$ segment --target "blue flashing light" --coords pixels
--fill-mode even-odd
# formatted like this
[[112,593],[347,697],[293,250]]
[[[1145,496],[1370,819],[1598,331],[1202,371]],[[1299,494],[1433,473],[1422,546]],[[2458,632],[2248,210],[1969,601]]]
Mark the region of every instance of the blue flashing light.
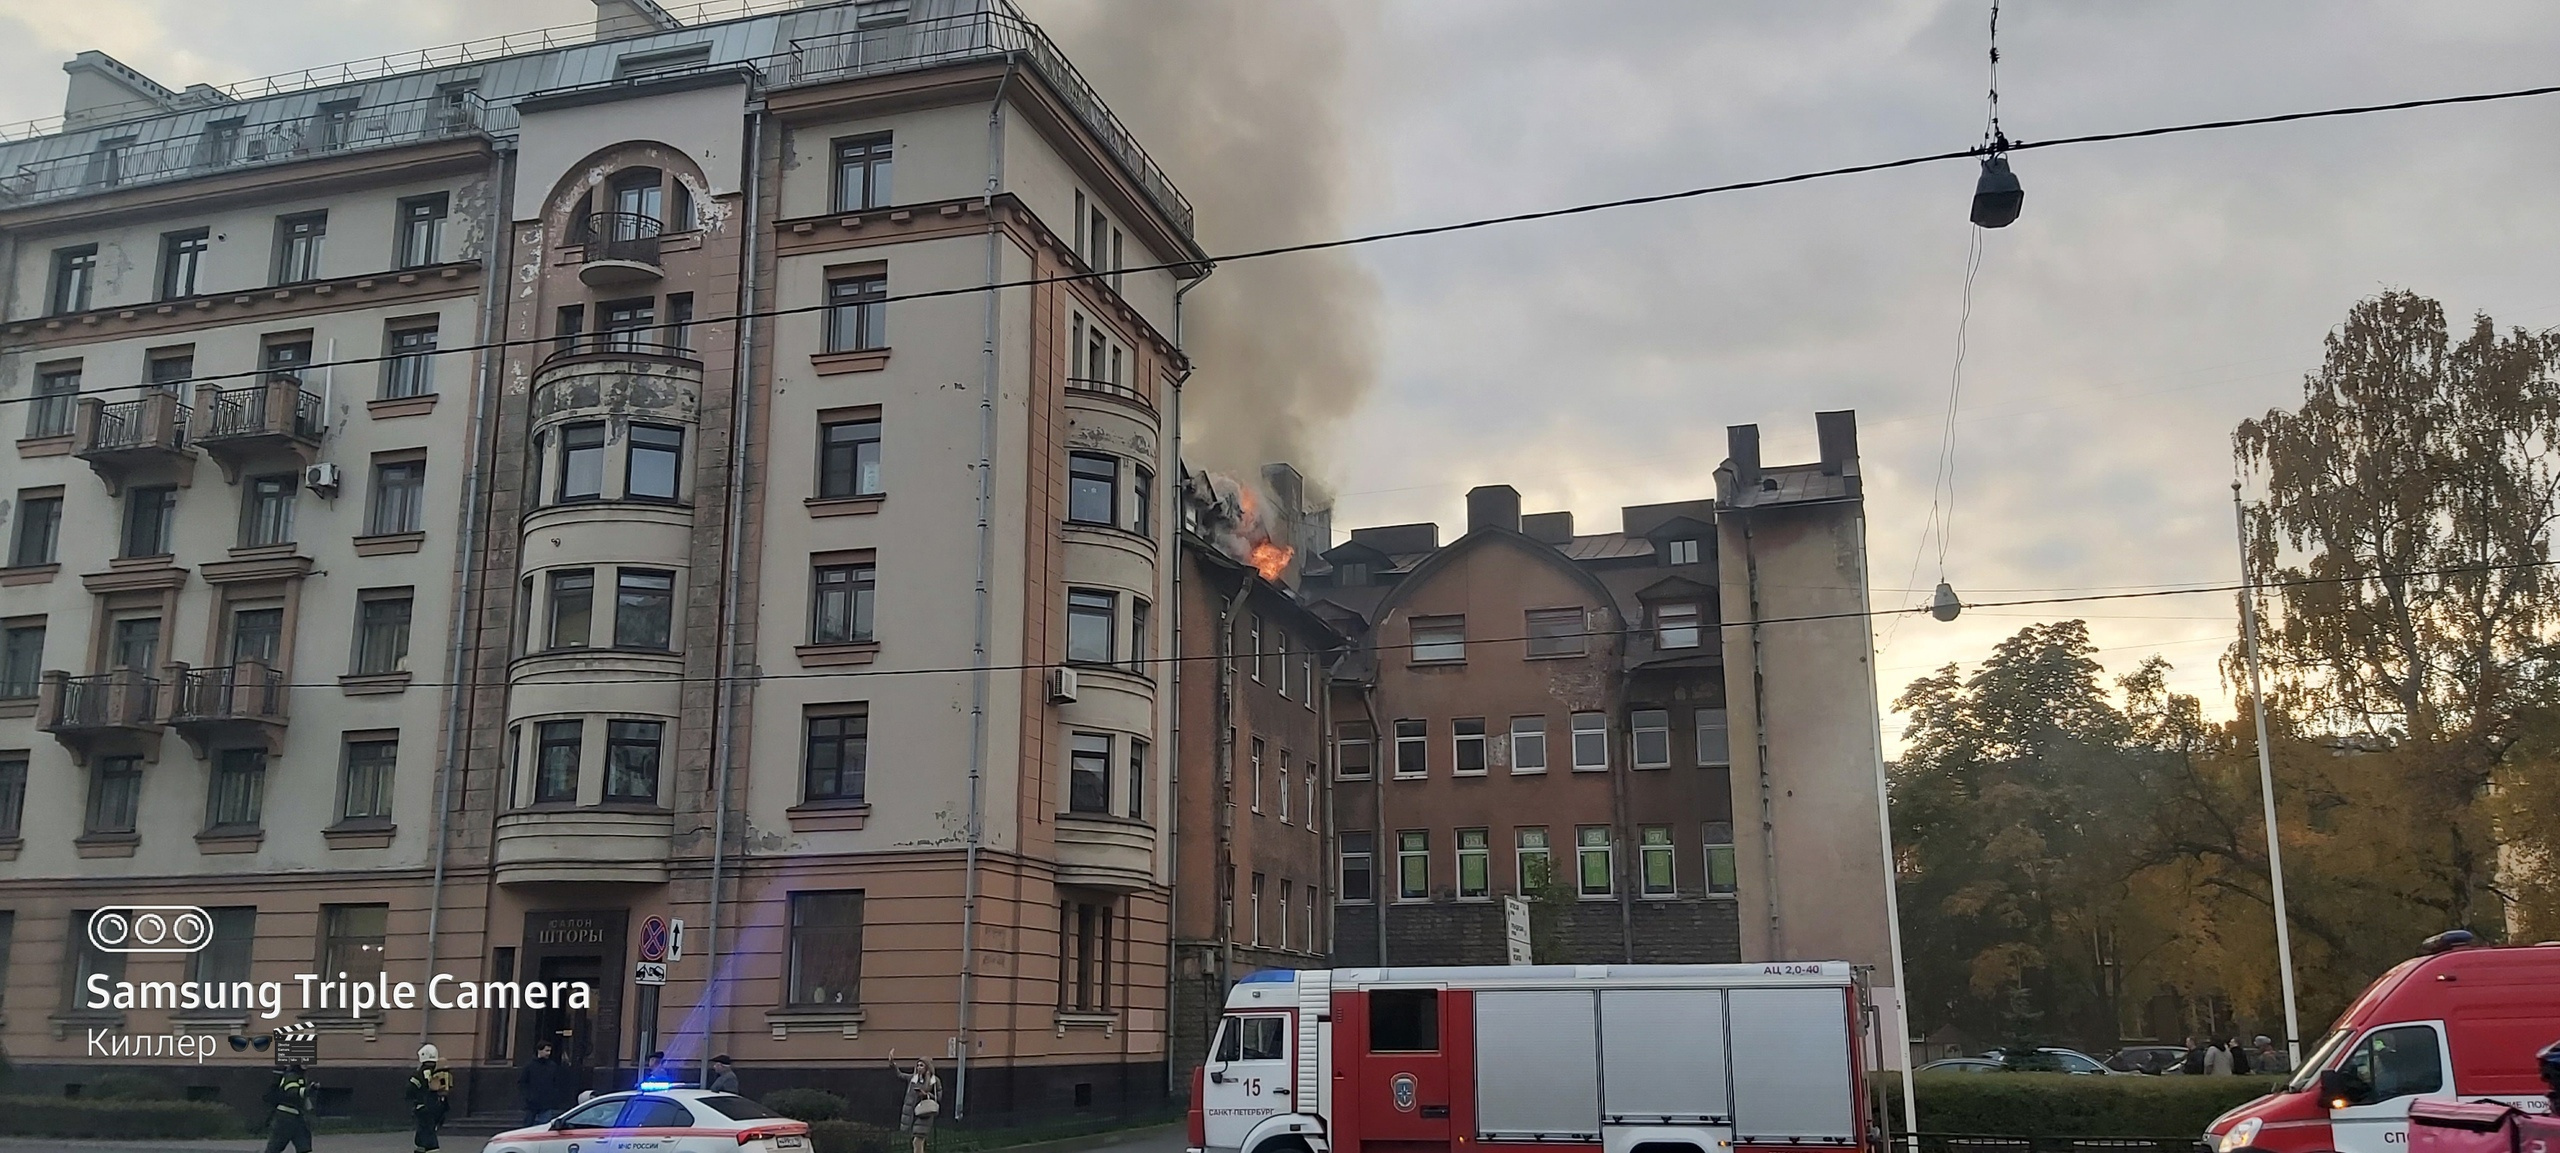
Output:
[[1249,974],[1240,979],[1239,984],[1276,983],[1293,983],[1296,977],[1296,971],[1291,969],[1276,968],[1259,970]]
[[643,1091],[663,1091],[678,1087],[676,1082],[662,1080],[640,1081],[637,1088]]

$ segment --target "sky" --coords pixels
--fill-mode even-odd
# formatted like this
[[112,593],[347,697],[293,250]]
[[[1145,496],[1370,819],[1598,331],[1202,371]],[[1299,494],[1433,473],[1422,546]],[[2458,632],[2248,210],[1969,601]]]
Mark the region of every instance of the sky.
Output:
[[[2026,208],[2017,225],[1987,234],[1965,317],[1971,167],[1949,163],[1352,250],[1374,293],[1369,372],[1299,462],[1337,493],[1336,527],[1435,519],[1456,536],[1469,486],[1508,482],[1531,511],[1570,509],[1585,532],[1614,527],[1619,506],[1711,496],[1728,424],[1758,423],[1770,463],[1811,460],[1815,410],[1858,412],[1876,604],[1916,604],[1941,576],[1975,601],[2235,579],[2230,432],[2239,420],[2291,402],[2352,301],[2403,287],[2509,326],[2559,326],[2560,96],[2019,153]],[[1305,20],[1346,22],[1314,75],[1342,127],[1333,170],[1304,177],[1344,203],[1341,226],[1362,233],[1965,148],[1983,131],[1987,3],[1932,0],[1373,0],[1300,0]],[[2169,0],[2103,5],[2010,2],[2000,21],[2002,122],[2013,138],[2036,138],[2546,84],[2560,41],[2560,7],[2505,0],[2427,6],[2366,0]],[[170,85],[217,82],[589,18],[587,0],[0,0],[0,120],[58,113],[65,58],[98,47]],[[1909,681],[2039,620],[2084,617],[2112,673],[2159,652],[2177,665],[2172,684],[2230,713],[2216,665],[2235,632],[2227,594],[1880,621],[1878,667],[1888,701]],[[1113,0],[1081,0],[1088,76],[1105,97],[1167,89],[1162,77],[1114,76],[1124,66],[1185,71],[1204,87],[1271,50],[1244,20],[1221,42],[1178,53],[1111,52]],[[1926,542],[1956,366],[1961,318],[1965,350],[1954,437],[1951,533]],[[1198,146],[1150,148],[1179,184]]]

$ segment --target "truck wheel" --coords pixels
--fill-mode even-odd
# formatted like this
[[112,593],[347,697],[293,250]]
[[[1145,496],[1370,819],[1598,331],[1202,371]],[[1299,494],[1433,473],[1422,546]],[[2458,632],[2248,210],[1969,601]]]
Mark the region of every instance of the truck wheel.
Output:
[[1268,1140],[1255,1147],[1254,1153],[1311,1153],[1311,1147],[1302,1139],[1295,1137],[1280,1137]]

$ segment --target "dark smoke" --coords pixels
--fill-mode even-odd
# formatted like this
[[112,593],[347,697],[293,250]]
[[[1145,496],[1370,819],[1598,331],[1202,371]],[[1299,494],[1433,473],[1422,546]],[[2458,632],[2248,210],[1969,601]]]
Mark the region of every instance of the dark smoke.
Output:
[[[1356,145],[1351,52],[1377,39],[1372,5],[1345,0],[1025,0],[1026,14],[1047,29],[1197,209],[1197,240],[1212,254],[1335,236],[1349,230],[1358,195]],[[1183,338],[1197,371],[1184,390],[1184,451],[1192,464],[1255,477],[1266,462],[1288,461],[1313,478],[1327,475],[1331,432],[1364,399],[1376,376],[1378,285],[1350,253],[1322,252],[1224,266],[1186,300]]]

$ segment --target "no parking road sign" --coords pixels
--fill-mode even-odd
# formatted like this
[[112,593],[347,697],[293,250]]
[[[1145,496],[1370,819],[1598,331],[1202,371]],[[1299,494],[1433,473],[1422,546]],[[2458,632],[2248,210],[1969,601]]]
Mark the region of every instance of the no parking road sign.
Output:
[[668,923],[664,917],[653,914],[646,917],[641,923],[638,947],[638,960],[645,962],[661,962],[668,959],[669,930]]

